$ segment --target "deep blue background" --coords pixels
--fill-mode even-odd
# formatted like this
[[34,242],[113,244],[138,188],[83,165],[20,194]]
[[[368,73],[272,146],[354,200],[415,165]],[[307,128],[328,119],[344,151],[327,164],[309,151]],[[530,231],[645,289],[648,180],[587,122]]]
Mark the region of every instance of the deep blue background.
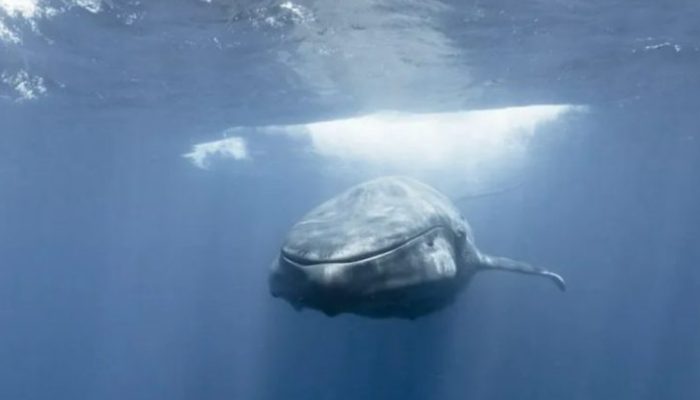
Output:
[[[331,180],[321,160],[299,158],[286,151],[288,143],[268,139],[268,161],[245,167],[198,170],[180,156],[193,144],[227,125],[311,121],[329,113],[343,115],[357,111],[360,99],[322,103],[314,96],[299,98],[296,87],[283,91],[268,80],[254,80],[278,68],[260,51],[258,65],[246,64],[249,54],[237,62],[259,75],[231,78],[220,65],[206,67],[190,59],[191,70],[228,77],[221,89],[191,100],[201,87],[177,66],[184,89],[146,99],[133,91],[130,102],[90,103],[90,89],[54,93],[36,102],[3,101],[0,110],[0,399],[547,399],[700,399],[700,162],[698,56],[691,46],[680,61],[672,51],[642,62],[630,51],[611,61],[581,45],[575,58],[589,62],[563,82],[533,75],[526,64],[515,65],[509,91],[457,103],[490,106],[506,103],[511,92],[514,104],[556,101],[589,105],[589,113],[566,126],[566,135],[536,135],[531,147],[531,163],[521,175],[527,183],[512,193],[460,203],[482,249],[550,267],[565,276],[571,289],[562,295],[543,282],[505,274],[480,274],[453,307],[417,321],[374,321],[346,315],[331,319],[312,311],[298,312],[267,294],[266,272],[289,226],[314,204],[352,183],[352,178]],[[622,23],[614,6],[575,12],[567,17],[552,12],[548,20],[554,27],[572,15],[594,27],[606,20],[613,31],[643,37],[651,28],[640,23],[663,15],[653,13]],[[591,38],[573,28],[552,53],[534,53],[551,62],[575,38]],[[518,24],[512,20],[474,30],[497,37]],[[73,13],[63,23],[85,18],[104,29],[104,18]],[[470,48],[475,31],[454,31],[464,48]],[[492,53],[476,53],[470,64],[493,64]],[[121,53],[126,65],[140,65],[142,53]],[[250,87],[258,95],[225,94],[230,88]],[[119,74],[104,67],[94,86]],[[691,13],[679,6],[668,27]],[[92,77],[80,76],[75,79],[89,88]],[[155,28],[138,34],[158,38]],[[519,9],[524,21],[535,10]],[[49,72],[47,63],[27,64]],[[168,71],[168,61],[151,69]],[[158,104],[171,96],[183,101]],[[80,73],[66,68],[64,76]]]

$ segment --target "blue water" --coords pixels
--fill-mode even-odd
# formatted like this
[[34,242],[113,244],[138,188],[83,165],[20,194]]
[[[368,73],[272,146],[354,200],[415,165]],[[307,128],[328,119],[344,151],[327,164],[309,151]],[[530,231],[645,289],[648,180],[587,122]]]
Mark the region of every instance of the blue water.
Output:
[[[700,399],[700,145],[698,110],[700,106],[700,6],[696,2],[518,1],[259,1],[5,1],[0,6],[0,399],[635,399]],[[354,183],[387,173],[403,173],[433,184],[455,199],[472,226],[480,249],[546,266],[566,277],[570,289],[562,294],[541,280],[498,273],[478,275],[450,309],[413,321],[373,320],[347,315],[330,318],[310,310],[298,312],[268,294],[267,271],[291,225],[316,204]],[[205,154],[201,164],[188,155],[201,143],[228,143],[236,147]],[[536,105],[550,106],[535,116]]]

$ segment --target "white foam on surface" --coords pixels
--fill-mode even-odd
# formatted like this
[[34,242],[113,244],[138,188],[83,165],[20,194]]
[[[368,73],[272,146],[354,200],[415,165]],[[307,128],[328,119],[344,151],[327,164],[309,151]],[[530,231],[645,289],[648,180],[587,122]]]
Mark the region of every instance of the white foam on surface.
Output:
[[43,78],[39,76],[32,76],[26,70],[21,70],[15,73],[3,72],[0,76],[0,81],[11,88],[15,94],[15,101],[19,102],[38,99],[47,93],[47,89]]
[[30,19],[35,17],[42,11],[38,0],[0,0],[0,9],[11,17],[22,17],[26,19]]
[[[563,104],[554,104],[438,113],[378,112],[350,118],[290,125],[253,127],[236,127],[225,130],[249,138],[252,146],[256,146],[256,136],[263,135],[283,137],[299,144],[296,148],[300,153],[313,154],[329,166],[341,165],[350,166],[349,171],[358,171],[364,168],[385,173],[402,173],[418,175],[425,172],[450,173],[474,180],[475,174],[486,175],[489,170],[517,165],[527,154],[530,141],[544,125],[555,121],[565,115],[584,111],[586,107]],[[212,156],[242,160],[247,159],[247,149],[241,138],[232,138],[233,142],[220,141],[196,145],[195,150],[187,155],[199,168],[211,164]],[[265,148],[255,150],[265,152]]]
[[388,164],[404,168],[418,167],[422,169],[441,168],[458,165],[473,165],[480,162],[493,161],[510,153],[523,151],[528,139],[533,136],[538,126],[556,119],[566,113],[577,109],[569,105],[533,105],[535,106],[443,113],[416,114],[393,112],[371,114],[360,117],[308,124],[305,126],[315,152],[325,157],[360,161],[372,164]]
[[250,157],[248,153],[246,141],[240,137],[228,137],[228,138],[216,141],[201,143],[194,145],[191,152],[182,155],[188,159],[197,167],[203,169],[208,169],[213,161],[218,158],[228,158],[236,160],[249,160]]

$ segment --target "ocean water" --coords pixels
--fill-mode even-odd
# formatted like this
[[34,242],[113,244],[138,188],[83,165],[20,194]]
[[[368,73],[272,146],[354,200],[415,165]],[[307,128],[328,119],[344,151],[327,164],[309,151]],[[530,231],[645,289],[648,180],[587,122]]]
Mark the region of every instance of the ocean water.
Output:
[[[0,399],[526,399],[700,399],[700,81],[700,5],[695,1],[441,1],[437,0],[275,1],[0,0]],[[353,184],[388,173],[412,176],[434,185],[454,200],[471,224],[479,247],[491,253],[515,257],[555,270],[566,278],[570,289],[562,294],[544,280],[496,273],[479,274],[451,308],[416,320],[373,320],[347,314],[331,318],[309,309],[299,312],[268,293],[267,272],[289,228],[313,206]]]

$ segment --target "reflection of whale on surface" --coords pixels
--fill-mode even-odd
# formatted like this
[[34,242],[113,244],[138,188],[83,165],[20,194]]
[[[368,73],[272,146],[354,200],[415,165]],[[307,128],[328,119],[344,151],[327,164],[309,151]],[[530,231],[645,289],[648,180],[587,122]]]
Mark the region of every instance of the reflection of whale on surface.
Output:
[[469,226],[449,200],[431,187],[411,179],[400,177],[387,177],[373,180],[354,187],[318,206],[292,228],[273,267],[269,280],[272,296],[284,298],[296,308],[314,308],[332,316],[344,312],[379,318],[388,317],[413,318],[433,312],[449,305],[474,274],[481,270],[503,270],[543,276],[552,279],[560,289],[565,290],[564,280],[557,274],[506,258],[485,255],[476,248]]

